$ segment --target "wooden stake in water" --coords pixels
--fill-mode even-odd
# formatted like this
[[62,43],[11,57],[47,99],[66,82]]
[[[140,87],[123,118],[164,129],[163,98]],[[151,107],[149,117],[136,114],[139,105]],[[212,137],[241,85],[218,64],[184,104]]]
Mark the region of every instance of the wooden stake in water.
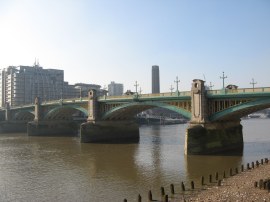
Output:
[[183,182],[181,182],[181,185],[182,191],[185,191],[185,186]]
[[217,181],[219,179],[218,172],[216,172],[215,177]]
[[138,202],[142,202],[142,198],[140,194],[138,196]]
[[161,196],[164,196],[165,195],[165,191],[164,187],[161,187]]
[[148,193],[148,200],[151,201],[152,201],[152,194],[151,189]]
[[171,194],[175,194],[174,187],[174,185],[172,184],[170,184],[170,188]]
[[201,176],[201,184],[203,187],[204,183],[204,176]]
[[191,181],[191,189],[194,189],[195,188],[194,183],[194,181]]

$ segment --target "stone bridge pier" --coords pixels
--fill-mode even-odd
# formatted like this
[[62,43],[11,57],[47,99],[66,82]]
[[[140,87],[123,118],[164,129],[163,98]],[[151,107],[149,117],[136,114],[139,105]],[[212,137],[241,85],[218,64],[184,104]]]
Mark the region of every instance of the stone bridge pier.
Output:
[[37,97],[35,100],[35,117],[33,121],[27,123],[27,132],[29,136],[73,136],[77,134],[78,134],[78,129],[77,125],[74,121],[70,120],[49,120],[44,118],[45,114],[44,108],[41,104],[40,98]]
[[11,112],[9,103],[6,103],[5,110],[4,109],[4,114],[1,114],[0,129],[0,133],[11,133],[26,132],[27,128],[26,129],[26,125],[28,121],[26,121],[20,120],[22,121],[17,120],[13,120],[12,118],[12,114]]
[[243,148],[243,141],[242,126],[240,123],[240,119],[219,121],[211,122],[209,120],[208,105],[208,101],[206,96],[206,92],[203,80],[194,79],[192,84],[191,95],[191,100],[192,106],[191,113],[191,118],[190,123],[187,129],[185,139],[185,154],[190,155],[196,155],[211,154],[224,153],[230,151],[238,151],[242,152]]
[[80,134],[81,142],[85,143],[88,142],[96,143],[99,142],[113,142],[117,143],[124,142],[139,142],[139,127],[137,123],[133,120],[115,120],[111,121],[105,120],[101,120],[99,112],[99,104],[97,100],[97,94],[95,90],[90,90],[88,97],[88,118],[86,123],[81,124],[80,130]]

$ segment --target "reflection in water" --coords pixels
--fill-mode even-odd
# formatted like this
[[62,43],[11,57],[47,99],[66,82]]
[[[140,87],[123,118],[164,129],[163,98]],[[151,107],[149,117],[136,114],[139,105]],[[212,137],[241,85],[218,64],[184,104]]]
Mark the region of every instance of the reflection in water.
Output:
[[197,181],[199,180],[201,176],[207,177],[211,174],[214,175],[217,171],[221,177],[222,175],[223,177],[224,170],[226,173],[226,177],[227,175],[228,177],[230,168],[234,169],[237,168],[240,170],[241,166],[242,158],[241,156],[187,156],[185,157],[186,163],[186,180],[193,179]]
[[[0,201],[102,201],[121,201],[126,198],[130,201],[135,201],[139,192],[145,200],[148,190],[152,189],[154,196],[159,196],[161,186],[168,188],[170,183],[174,183],[179,188],[181,181],[199,180],[201,176],[207,176],[218,171],[223,174],[225,169],[228,173],[230,168],[240,167],[240,165],[269,156],[270,150],[268,146],[270,142],[270,136],[267,131],[270,120],[248,120],[243,122],[245,143],[243,156],[184,156],[184,136],[187,125],[153,126],[144,126],[140,128],[141,137],[139,144],[81,144],[78,138],[66,137],[29,137],[25,134],[0,134]],[[260,125],[260,130],[253,131],[256,125]]]

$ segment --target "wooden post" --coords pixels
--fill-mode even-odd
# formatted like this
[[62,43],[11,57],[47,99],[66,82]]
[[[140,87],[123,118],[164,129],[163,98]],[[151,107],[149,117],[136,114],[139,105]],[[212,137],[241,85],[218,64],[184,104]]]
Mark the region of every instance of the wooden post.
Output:
[[268,193],[270,190],[270,180],[268,180],[267,187]]
[[174,187],[174,185],[172,184],[170,184],[170,188],[171,194],[175,194]]
[[191,189],[193,190],[195,188],[194,183],[194,181],[191,181]]
[[183,182],[181,182],[181,185],[182,191],[185,191],[185,186]]
[[204,183],[204,176],[201,176],[201,184],[203,187]]
[[152,201],[152,194],[151,189],[148,193],[148,200],[151,201]]
[[230,176],[233,176],[232,169],[231,167],[230,170]]
[[140,194],[138,196],[138,202],[142,202],[142,198]]
[[161,187],[161,196],[164,196],[165,194],[165,192],[164,187]]
[[263,187],[263,180],[261,178],[259,181],[259,188],[262,189]]
[[218,174],[218,172],[216,172],[215,177],[217,181],[219,179]]
[[258,182],[256,180],[254,183],[254,187],[257,188],[258,186]]
[[168,195],[165,195],[165,202],[168,202]]

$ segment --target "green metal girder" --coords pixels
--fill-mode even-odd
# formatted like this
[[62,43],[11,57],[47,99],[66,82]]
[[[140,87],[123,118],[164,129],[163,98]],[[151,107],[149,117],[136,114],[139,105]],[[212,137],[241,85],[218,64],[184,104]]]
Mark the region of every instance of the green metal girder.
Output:
[[[222,117],[229,116],[227,115],[233,114],[237,114],[237,113],[245,110],[246,109],[251,109],[251,111],[253,107],[255,111],[257,107],[261,106],[263,110],[263,108],[268,108],[270,105],[270,98],[264,98],[262,99],[258,99],[243,103],[226,109],[216,113],[209,117],[210,122],[211,121],[222,120]],[[246,115],[248,115],[247,113]]]
[[191,97],[189,96],[178,96],[180,97],[174,96],[166,97],[160,96],[156,96],[158,97],[146,97],[142,98],[138,97],[137,99],[133,98],[119,99],[103,99],[98,101],[98,102],[105,103],[118,103],[135,102],[146,102],[153,101],[157,102],[166,101],[178,101],[182,100],[187,101],[191,100]]
[[16,120],[20,117],[22,117],[26,114],[30,114],[34,116],[34,111],[32,107],[32,109],[28,108],[29,109],[23,109],[20,111],[18,111],[15,113],[13,118]]
[[265,97],[268,98],[270,97],[270,93],[264,92],[265,93],[259,92],[256,92],[252,93],[242,93],[236,94],[238,93],[221,94],[206,94],[207,98],[209,98],[214,99],[212,98],[219,99],[238,99],[236,98],[240,99],[242,98],[246,99],[259,98]]
[[44,117],[44,119],[48,119],[50,116],[51,115],[58,111],[61,111],[67,109],[74,109],[82,112],[82,114],[83,112],[85,116],[88,116],[88,112],[87,109],[84,108],[80,106],[76,105],[66,105],[62,106],[58,106],[48,111]]
[[[185,117],[190,119],[191,117],[191,113],[183,109],[179,108],[178,108],[175,106],[160,102],[154,101],[156,102],[150,102],[144,101],[146,102],[137,102],[127,103],[120,106],[116,107],[109,111],[104,114],[101,119],[104,120],[108,118],[113,115],[117,114],[118,110],[119,112],[126,108],[127,109],[133,107],[143,106],[147,106],[158,107],[168,109],[178,113],[184,116]],[[135,113],[134,116],[136,115]]]

